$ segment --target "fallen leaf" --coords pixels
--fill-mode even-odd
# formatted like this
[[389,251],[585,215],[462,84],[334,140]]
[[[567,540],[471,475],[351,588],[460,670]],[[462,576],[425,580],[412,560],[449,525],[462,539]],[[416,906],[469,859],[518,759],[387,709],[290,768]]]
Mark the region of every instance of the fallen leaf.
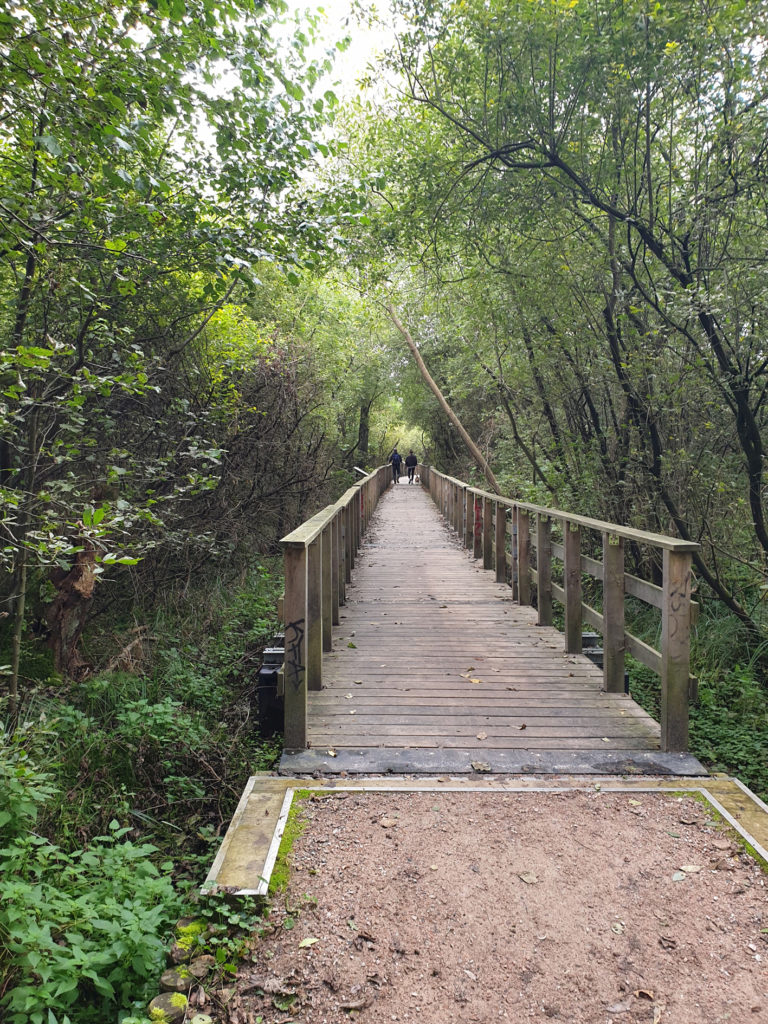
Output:
[[524,730],[528,727],[527,726],[524,722],[519,728],[519,730]]
[[696,825],[702,823],[702,818],[697,816],[681,816],[679,819],[680,823],[687,825]]
[[357,685],[363,685],[363,681],[361,680],[353,680],[353,683]]
[[477,980],[477,976],[472,971],[468,969],[464,969],[464,973],[472,980],[475,981]]
[[699,873],[702,869],[701,866],[695,865],[689,864],[691,865],[681,865],[679,869],[687,874]]
[[337,756],[337,752],[333,749],[329,749],[327,752],[329,756],[335,757]]
[[350,715],[354,715],[356,714],[356,710],[352,709],[354,710],[350,710],[349,713]]
[[479,684],[483,681],[479,678],[470,678],[469,681],[473,684]]
[[537,876],[532,872],[522,872],[524,873],[519,873],[518,877],[527,884],[536,884],[539,880]]
[[655,1004],[654,1007],[654,1013],[653,1020],[652,1024],[661,1024],[662,1017],[662,1013],[665,1007],[663,1005]]
[[356,644],[352,642],[349,642],[347,645],[348,648],[356,648]]
[[604,737],[603,736],[602,741],[608,743],[610,742],[610,739],[606,737]]
[[663,949],[675,949],[677,946],[677,940],[670,936],[664,935],[659,936],[659,942]]
[[616,934],[623,934],[625,927],[622,922],[614,922],[611,926],[611,930]]
[[433,864],[434,865],[430,865],[430,870],[436,871],[437,869],[438,871],[438,866]]
[[383,817],[379,822],[380,826],[384,828],[390,828],[395,826],[399,823],[396,818]]
[[308,948],[312,946],[320,940],[314,937],[306,937],[299,942],[299,948]]
[[642,806],[641,801],[630,799],[628,803],[632,806]]
[[476,737],[480,740],[484,740],[487,736],[487,733],[483,732],[479,732]]
[[490,772],[491,770],[489,763],[478,761],[474,761],[470,763],[474,771],[479,772]]
[[643,989],[634,990],[633,994],[637,998],[641,998],[653,1001],[654,997],[652,991]]
[[680,838],[680,834],[676,832],[667,830],[667,834],[672,837],[675,838]]
[[352,699],[352,694],[350,693],[346,694],[345,695],[345,699]]

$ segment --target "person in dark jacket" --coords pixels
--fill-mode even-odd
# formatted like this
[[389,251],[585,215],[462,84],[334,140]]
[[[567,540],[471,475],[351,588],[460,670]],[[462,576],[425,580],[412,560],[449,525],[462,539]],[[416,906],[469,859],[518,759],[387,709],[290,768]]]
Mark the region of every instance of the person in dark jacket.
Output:
[[408,455],[405,460],[405,465],[408,472],[408,483],[410,484],[414,483],[414,478],[416,466],[418,465],[418,460],[413,451],[414,450],[410,450]]
[[402,461],[402,457],[395,447],[388,460],[392,465],[393,477],[393,481],[396,485],[399,481]]

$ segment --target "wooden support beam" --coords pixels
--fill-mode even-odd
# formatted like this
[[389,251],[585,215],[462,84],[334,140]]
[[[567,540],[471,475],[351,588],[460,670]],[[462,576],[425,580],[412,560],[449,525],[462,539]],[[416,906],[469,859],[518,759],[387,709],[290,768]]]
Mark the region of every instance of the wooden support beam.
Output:
[[473,545],[474,517],[474,498],[472,493],[466,486],[463,493],[464,513],[464,534],[463,539],[465,548],[470,549]]
[[567,653],[582,654],[582,593],[581,570],[581,534],[578,526],[566,523],[563,527],[564,533],[565,646]]
[[662,610],[662,663],[661,750],[666,751],[686,751],[688,747],[689,717],[690,627],[691,557],[689,552],[677,553],[665,550],[663,556],[663,586],[664,594]]
[[307,742],[307,682],[306,678],[307,566],[306,548],[304,544],[289,545],[284,548],[285,593],[284,602],[285,628],[285,649],[284,672],[285,687],[284,700],[284,745],[287,750],[305,749]]
[[495,506],[495,559],[496,581],[500,583],[507,583],[507,576],[506,527],[507,520],[506,507],[496,501]]
[[531,603],[530,556],[531,552],[530,533],[530,514],[525,510],[518,507],[518,574],[519,604],[529,606]]
[[473,557],[477,559],[481,558],[483,553],[483,524],[482,499],[476,495],[474,497],[473,522]]
[[322,684],[322,543],[320,535],[307,548],[307,687],[311,690],[321,690]]
[[344,604],[343,550],[342,533],[343,516],[340,510],[332,519],[332,589],[333,593],[332,618],[332,625],[339,625],[339,607]]
[[327,652],[332,651],[332,629],[334,606],[333,577],[332,538],[332,522],[328,522],[321,535],[321,601],[322,651]]
[[548,516],[539,515],[537,525],[537,591],[538,625],[551,626],[553,619],[551,561],[551,521]]
[[614,534],[603,533],[603,664],[604,686],[607,692],[619,693],[624,691],[624,656],[625,652],[624,637],[624,539]]
[[493,502],[490,497],[483,498],[483,569],[493,569],[493,535],[492,528]]
[[519,573],[518,550],[518,511],[517,506],[512,506],[509,525],[510,537],[509,548],[510,552],[512,596],[515,601],[519,601]]

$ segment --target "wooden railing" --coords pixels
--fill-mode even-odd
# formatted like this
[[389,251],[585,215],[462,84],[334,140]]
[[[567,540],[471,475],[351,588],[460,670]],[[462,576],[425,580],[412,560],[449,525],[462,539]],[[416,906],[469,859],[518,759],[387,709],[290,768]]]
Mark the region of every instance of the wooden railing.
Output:
[[[696,681],[690,674],[690,630],[699,608],[691,599],[691,563],[698,544],[494,495],[424,466],[420,479],[447,520],[486,569],[494,570],[498,582],[511,582],[514,597],[524,606],[532,603],[532,588],[535,584],[539,625],[553,625],[553,599],[564,605],[565,652],[581,653],[584,621],[602,633],[604,688],[611,693],[624,691],[624,656],[627,652],[661,676],[661,750],[686,751],[688,747],[688,714],[690,694],[695,693]],[[625,594],[661,610],[661,650],[655,649],[625,630]],[[624,542],[662,551],[663,581],[661,587],[624,571]],[[585,603],[582,596],[583,573],[602,583],[602,613]],[[582,530],[601,536],[602,561],[582,554]],[[553,577],[552,558],[562,561],[562,586]],[[552,523],[561,525],[561,542],[552,538]],[[532,551],[536,551],[536,567],[532,563]]]
[[360,544],[378,500],[392,478],[391,466],[383,466],[350,487],[336,503],[328,506],[281,540],[284,553],[285,588],[282,613],[285,632],[285,655],[282,673],[282,687],[284,699],[284,745],[286,750],[299,750],[307,747],[307,691],[322,689],[322,652],[332,650],[332,626],[339,624],[339,607],[345,604],[346,589]]

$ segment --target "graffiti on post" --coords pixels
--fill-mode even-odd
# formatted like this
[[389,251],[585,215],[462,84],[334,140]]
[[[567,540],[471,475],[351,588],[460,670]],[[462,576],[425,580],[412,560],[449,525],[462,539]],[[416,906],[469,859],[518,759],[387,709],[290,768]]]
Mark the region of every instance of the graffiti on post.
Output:
[[483,523],[482,504],[480,500],[476,499],[475,502],[475,514],[474,533],[477,538],[481,537],[483,533]]
[[286,687],[291,686],[294,692],[298,692],[301,687],[304,678],[305,666],[303,662],[303,650],[305,631],[305,620],[301,619],[286,625],[285,632],[285,677]]

